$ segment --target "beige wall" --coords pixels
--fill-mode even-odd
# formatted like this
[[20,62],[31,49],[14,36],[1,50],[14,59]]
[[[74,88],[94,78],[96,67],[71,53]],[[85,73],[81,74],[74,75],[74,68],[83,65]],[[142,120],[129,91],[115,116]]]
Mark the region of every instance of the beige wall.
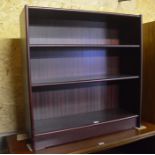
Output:
[[155,20],[155,0],[133,0],[122,2],[118,5],[118,0],[0,0],[0,133],[6,132],[10,132],[18,130],[22,130],[24,127],[24,120],[23,92],[21,91],[23,87],[22,82],[22,65],[20,44],[19,17],[22,9],[25,4],[39,6],[49,6],[59,8],[66,8],[87,10],[104,11],[116,12],[136,14],[143,14],[143,22],[149,22]]

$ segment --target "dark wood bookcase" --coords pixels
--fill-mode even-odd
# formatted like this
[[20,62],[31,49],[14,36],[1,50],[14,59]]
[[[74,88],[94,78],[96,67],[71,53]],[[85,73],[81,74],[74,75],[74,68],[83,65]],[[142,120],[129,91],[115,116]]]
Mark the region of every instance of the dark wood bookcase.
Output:
[[79,11],[26,6],[21,15],[21,29],[23,48],[24,61],[25,65],[24,71],[25,93],[27,116],[27,125],[32,145],[35,150],[80,140],[133,128],[140,126],[141,106],[141,83],[142,79],[141,72],[142,64],[141,60],[142,56],[141,33],[141,15],[130,15],[106,13]]

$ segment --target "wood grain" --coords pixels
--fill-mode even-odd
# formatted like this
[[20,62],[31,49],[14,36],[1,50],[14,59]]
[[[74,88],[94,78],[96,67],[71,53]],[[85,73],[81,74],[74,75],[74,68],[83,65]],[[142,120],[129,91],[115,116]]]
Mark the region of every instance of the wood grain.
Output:
[[[146,126],[146,129],[139,131],[135,129],[132,129],[120,132],[114,133],[109,135],[92,138],[89,139],[76,142],[49,148],[34,152],[30,152],[26,146],[27,142],[26,141],[22,141],[20,142],[16,140],[16,135],[14,136],[9,136],[7,139],[9,153],[17,153],[15,154],[21,153],[19,154],[26,153],[30,153],[28,154],[37,153],[51,153],[49,154],[56,153],[64,153],[62,154],[69,153],[96,153],[114,148],[121,146],[145,139],[149,137],[155,136],[155,125],[150,123],[144,122],[143,121],[142,125]],[[104,145],[99,145],[99,144],[103,144]]]
[[155,94],[154,96],[155,88],[155,52],[155,32],[154,30],[155,26],[155,22],[151,22],[143,25],[144,29],[143,31],[144,39],[143,44],[144,42],[144,60],[143,79],[144,77],[143,82],[143,119],[144,119],[151,122],[155,123]]
[[[26,28],[27,58],[27,82],[30,108],[31,132],[34,149],[38,149],[61,144],[94,136],[98,136],[102,134],[133,128],[140,125],[140,106],[141,102],[140,98],[141,66],[141,16],[128,15],[108,13],[99,13],[83,11],[70,10],[35,7],[30,7],[26,6]],[[113,108],[120,108],[128,112],[137,116],[135,119],[130,119],[129,117],[118,119],[113,118],[109,121],[105,121],[106,125],[101,123],[100,125],[96,126],[91,123],[91,128],[85,127],[83,124],[79,128],[78,124],[71,128],[66,129],[66,122],[59,121],[64,117],[72,117],[76,115],[81,115]],[[46,135],[45,137],[37,136],[36,131],[38,132],[36,122],[45,120],[47,119],[58,119],[58,122],[54,123],[50,122],[57,130],[58,135],[51,135],[53,128],[49,131],[46,131],[46,126],[41,134]],[[96,80],[99,77],[106,78],[109,76],[114,77],[109,79],[100,81]],[[122,75],[128,75],[128,79],[120,77]],[[57,128],[59,123],[61,123],[62,128]],[[137,76],[139,78],[130,78],[133,76]],[[131,34],[131,26],[134,27]],[[38,85],[39,83],[39,87],[33,87]],[[95,118],[95,114],[91,117]],[[85,121],[88,119],[83,117]],[[65,131],[61,130],[65,127]],[[112,115],[111,113],[108,117]]]

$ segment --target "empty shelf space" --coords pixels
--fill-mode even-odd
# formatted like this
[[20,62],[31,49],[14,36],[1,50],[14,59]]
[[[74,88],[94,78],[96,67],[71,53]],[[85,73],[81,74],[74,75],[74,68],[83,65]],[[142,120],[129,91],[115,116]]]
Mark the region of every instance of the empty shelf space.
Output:
[[97,47],[102,48],[100,47],[107,48],[137,48],[141,46],[139,45],[114,45],[110,44],[112,45],[108,44],[110,45],[102,44],[29,44],[29,46],[34,48],[41,47],[48,47],[46,48],[51,47]]
[[138,116],[133,114],[132,114],[120,109],[107,109],[109,110],[93,111],[95,112],[81,113],[81,114],[65,116],[65,117],[52,118],[37,120],[34,121],[35,131],[35,136],[40,136],[46,134],[48,134],[48,132],[59,132],[62,130],[69,129],[69,130],[71,129],[90,126],[99,124],[103,123],[107,123],[113,121],[117,121],[131,118],[135,118]]
[[98,82],[111,81],[124,80],[137,79],[140,77],[137,75],[131,75],[133,76],[129,75],[108,75],[110,76],[102,77],[104,76],[96,77],[92,76],[91,78],[91,76],[85,77],[77,77],[77,79],[74,78],[74,80],[72,79],[66,78],[68,79],[58,79],[52,80],[54,79],[50,80],[53,82],[44,82],[32,83],[32,86],[35,87],[48,86],[52,86],[61,85],[76,84],[89,83]]

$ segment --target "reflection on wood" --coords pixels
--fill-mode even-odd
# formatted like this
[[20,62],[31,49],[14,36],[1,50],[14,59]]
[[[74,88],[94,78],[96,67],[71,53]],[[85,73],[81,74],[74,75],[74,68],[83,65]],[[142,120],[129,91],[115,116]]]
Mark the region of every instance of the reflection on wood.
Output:
[[[118,33],[117,29],[115,28],[108,28],[107,23],[105,22],[84,21],[76,20],[70,20],[68,23],[68,20],[43,20],[41,19],[36,21],[36,24],[33,20],[31,23],[29,31],[30,37],[30,44],[61,44],[59,43],[68,44],[112,44],[116,45],[119,44]],[[48,21],[48,26],[47,24]],[[69,27],[69,32],[68,30]]]
[[117,53],[106,51],[106,49],[82,48],[74,49],[62,49],[58,48],[50,49],[46,49],[40,48],[42,49],[33,49],[33,51],[31,51],[31,67],[32,83],[47,82],[73,81],[77,79],[78,78],[83,78],[83,80],[86,76],[88,79],[92,77],[95,78],[100,76],[111,75],[115,75],[119,74],[119,65],[120,58]]
[[65,89],[49,90],[45,88],[43,91],[39,90],[38,92],[37,88],[33,93],[32,95],[34,111],[34,116],[36,120],[52,118],[60,117],[78,114],[97,111],[108,109],[115,108],[118,106],[118,99],[119,89],[118,85],[114,84],[112,85],[96,85],[92,86],[75,88]]
[[113,121],[119,119],[123,119],[133,117],[137,117],[136,115],[129,113],[120,109],[119,109],[113,108],[115,109],[110,109],[98,111],[84,113],[62,117],[54,118],[43,119],[39,120],[35,120],[35,134],[38,135],[44,133],[42,134],[49,132],[57,131],[61,130],[74,128],[78,127],[82,127],[90,125],[102,123],[106,123],[108,121]]

